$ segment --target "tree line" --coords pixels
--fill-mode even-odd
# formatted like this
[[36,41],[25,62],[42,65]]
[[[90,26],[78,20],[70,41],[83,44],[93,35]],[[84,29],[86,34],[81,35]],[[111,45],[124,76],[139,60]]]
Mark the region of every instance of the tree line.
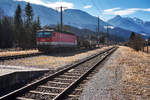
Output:
[[150,39],[150,37],[147,42],[145,41],[143,37],[141,36],[143,35],[138,34],[134,34],[136,33],[132,32],[128,42],[127,45],[132,48],[136,50],[136,51],[143,50],[146,45],[149,45],[147,43]]
[[[15,13],[13,17],[3,16],[0,20],[0,48],[4,48],[19,47],[24,49],[35,48],[36,46],[36,31],[40,29],[41,28],[40,23],[40,19],[39,17],[34,20],[34,15],[32,7],[29,2],[27,4],[23,13],[23,10],[22,10],[20,5],[17,6]],[[24,16],[22,16],[23,14],[24,13]]]

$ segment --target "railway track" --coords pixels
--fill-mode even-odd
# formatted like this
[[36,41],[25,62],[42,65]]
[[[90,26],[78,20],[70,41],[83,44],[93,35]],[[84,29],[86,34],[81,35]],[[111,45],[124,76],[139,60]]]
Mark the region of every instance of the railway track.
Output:
[[[7,60],[11,60],[25,58],[30,57],[39,56],[45,54],[47,55],[47,53],[37,52],[39,53],[35,53],[25,54],[19,55],[5,56],[0,56],[0,62]],[[81,50],[83,49],[77,50],[79,49],[75,50],[75,52],[80,51],[85,52],[83,51],[87,51],[87,49],[85,49]],[[104,47],[103,45],[101,48]],[[64,50],[63,52],[65,52]],[[55,53],[57,53],[56,51]]]
[[[111,54],[111,53],[117,49],[116,47],[112,47],[114,48],[110,48],[104,51],[87,58],[75,64],[68,67],[43,78],[38,80],[37,81],[27,85],[6,95],[2,97],[0,97],[0,100],[11,100],[15,99],[20,100],[59,100],[66,99],[69,98],[67,97],[76,99],[79,97],[78,93],[80,93],[82,89],[80,88],[78,88],[74,90],[74,88],[76,88],[82,80],[84,80],[89,73],[93,73],[92,72],[101,62],[105,60],[105,58]],[[72,93],[70,92],[75,91]]]
[[34,53],[30,54],[25,54],[21,55],[7,56],[2,56],[0,57],[0,61],[10,60],[23,58],[32,57],[42,55],[44,53]]

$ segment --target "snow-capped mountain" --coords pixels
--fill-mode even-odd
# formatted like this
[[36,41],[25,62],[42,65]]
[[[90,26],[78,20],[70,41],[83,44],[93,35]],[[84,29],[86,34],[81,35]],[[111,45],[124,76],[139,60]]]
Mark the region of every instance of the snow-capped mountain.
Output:
[[108,19],[108,23],[117,27],[118,27],[129,30],[139,33],[145,35],[150,35],[150,27],[149,29],[150,25],[150,22],[145,22],[142,20],[138,18],[134,17],[135,18],[126,17],[122,17],[118,15],[113,18],[109,20]]
[[[138,18],[134,17],[133,19],[135,23],[140,24],[144,24],[144,21]],[[132,19],[132,18],[131,17],[131,19]]]

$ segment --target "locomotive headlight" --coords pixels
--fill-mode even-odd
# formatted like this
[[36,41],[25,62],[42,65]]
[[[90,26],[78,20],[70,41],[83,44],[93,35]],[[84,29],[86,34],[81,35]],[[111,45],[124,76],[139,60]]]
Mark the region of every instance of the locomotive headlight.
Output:
[[40,42],[37,42],[37,45],[40,45]]

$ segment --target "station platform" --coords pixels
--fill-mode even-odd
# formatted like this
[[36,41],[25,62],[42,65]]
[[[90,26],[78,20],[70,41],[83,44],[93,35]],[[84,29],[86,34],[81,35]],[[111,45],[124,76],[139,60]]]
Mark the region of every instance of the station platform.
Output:
[[3,95],[3,91],[5,92],[9,91],[12,87],[16,88],[18,85],[22,85],[27,83],[28,82],[29,82],[38,77],[49,71],[49,69],[43,68],[28,67],[18,66],[2,65],[0,65],[0,89],[1,93],[0,91],[0,97],[2,93]]
[[0,77],[4,75],[11,74],[12,73],[19,72],[32,71],[38,71],[36,72],[41,71],[47,71],[50,69],[46,68],[41,68],[29,67],[19,66],[5,65],[0,65]]

